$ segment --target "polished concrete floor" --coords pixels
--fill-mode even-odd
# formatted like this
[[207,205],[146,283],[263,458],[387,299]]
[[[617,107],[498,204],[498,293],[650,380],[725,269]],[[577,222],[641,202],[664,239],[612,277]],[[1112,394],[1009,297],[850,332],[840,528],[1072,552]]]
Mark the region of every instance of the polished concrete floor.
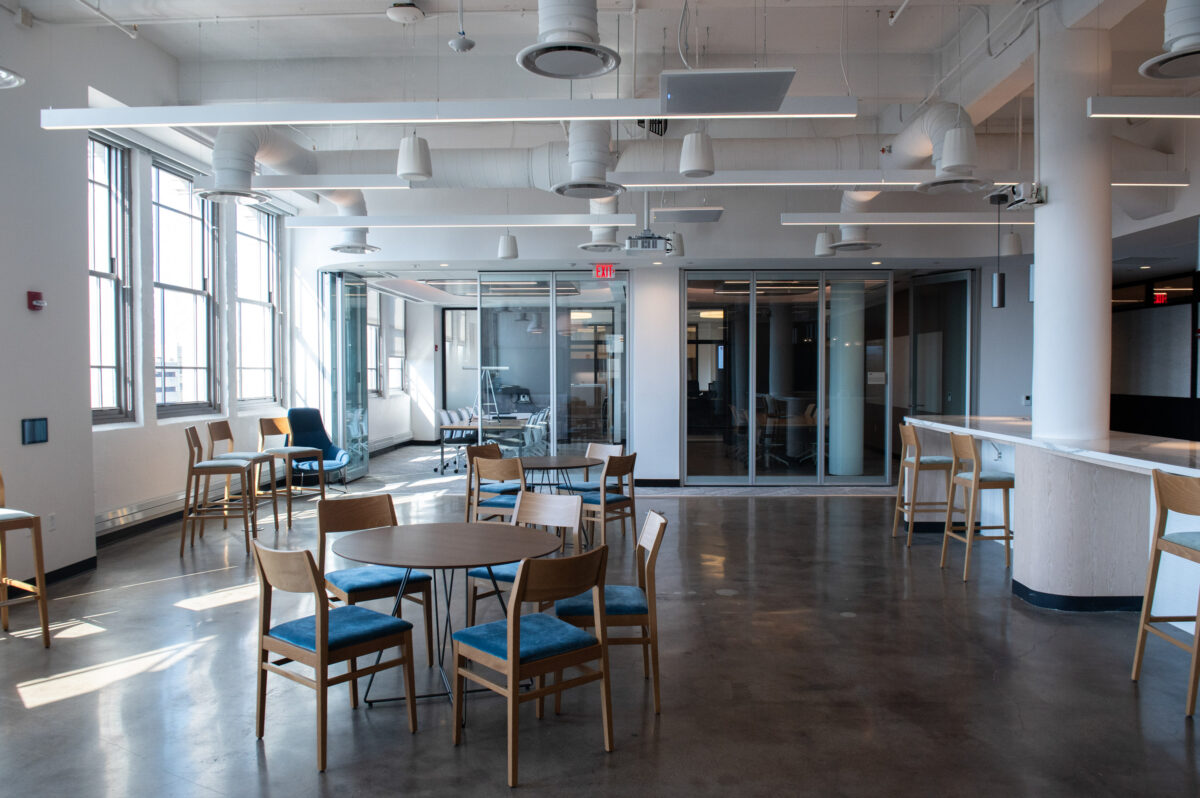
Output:
[[[970,583],[960,582],[961,545],[947,570],[938,570],[938,536],[920,534],[912,550],[890,537],[891,504],[883,497],[646,497],[638,508],[662,510],[671,521],[658,565],[664,709],[656,718],[636,648],[612,651],[616,750],[602,749],[598,691],[593,684],[568,693],[562,715],[536,720],[528,704],[521,713],[521,791],[541,795],[1084,796],[1180,796],[1200,794],[1200,741],[1183,713],[1187,660],[1183,652],[1151,639],[1141,685],[1128,681],[1136,618],[1131,614],[1064,614],[1032,608],[1011,595],[999,545],[983,544]],[[505,711],[501,699],[472,697],[462,746],[452,746],[448,702],[421,701],[414,736],[398,704],[351,710],[344,686],[331,692],[328,771],[318,775],[314,763],[314,701],[311,691],[282,679],[271,680],[265,740],[254,738],[254,663],[256,587],[239,529],[214,529],[180,560],[173,524],[100,549],[98,570],[53,585],[54,646],[42,649],[32,606],[15,608],[11,634],[1,635],[0,795],[332,796],[505,794]],[[462,513],[462,499],[410,452],[379,459],[373,476],[350,487],[394,492],[402,520],[454,520]],[[313,506],[304,505],[290,534],[264,529],[263,542],[289,547],[314,545]],[[631,543],[613,540],[609,581],[632,580]],[[436,683],[418,642],[418,682],[428,689]],[[277,601],[277,618],[308,610],[303,602]],[[398,686],[390,674],[380,687]]]

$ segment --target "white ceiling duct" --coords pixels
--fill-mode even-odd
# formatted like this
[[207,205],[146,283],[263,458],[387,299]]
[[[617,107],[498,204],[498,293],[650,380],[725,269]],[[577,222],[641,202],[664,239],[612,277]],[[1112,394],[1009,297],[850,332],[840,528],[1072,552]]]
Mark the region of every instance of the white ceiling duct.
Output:
[[621,63],[617,52],[599,44],[596,0],[539,0],[538,7],[539,30],[537,43],[522,49],[516,56],[517,63],[524,69],[536,75],[562,79],[581,79],[597,77],[615,69]]
[[[860,225],[840,225],[840,240],[828,244],[828,248],[836,252],[851,252],[864,251],[877,248],[881,246],[880,242],[871,241],[868,236],[868,227]],[[841,207],[841,213],[859,213],[865,211],[868,203],[881,192],[875,191],[845,191],[842,196]]]
[[1167,0],[1164,16],[1164,36],[1163,45],[1167,52],[1154,57],[1140,65],[1139,73],[1147,78],[1166,79],[1176,79],[1200,76],[1200,0]]
[[988,181],[973,177],[976,153],[974,128],[969,114],[959,105],[944,102],[933,104],[913,120],[891,140],[891,151],[881,158],[883,168],[919,168],[927,158],[931,158],[935,171],[935,178],[917,187],[918,191],[934,194],[976,192],[989,186]]
[[[341,241],[330,247],[332,251],[342,254],[351,254],[355,255],[370,254],[379,251],[379,247],[367,243],[367,228],[343,228],[341,232]],[[360,190],[336,190],[322,193],[324,196],[337,206],[339,216],[367,216],[367,210],[364,196]]]
[[571,169],[571,178],[553,186],[552,190],[559,195],[581,199],[595,199],[619,195],[625,187],[605,179],[613,157],[610,148],[610,123],[606,121],[577,121],[570,122],[568,137],[568,159]]
[[[600,253],[617,251],[623,248],[623,244],[617,241],[617,227],[611,226],[590,225],[591,240],[578,245],[579,250]],[[616,214],[616,197],[611,197],[589,200],[589,213],[594,214]]]

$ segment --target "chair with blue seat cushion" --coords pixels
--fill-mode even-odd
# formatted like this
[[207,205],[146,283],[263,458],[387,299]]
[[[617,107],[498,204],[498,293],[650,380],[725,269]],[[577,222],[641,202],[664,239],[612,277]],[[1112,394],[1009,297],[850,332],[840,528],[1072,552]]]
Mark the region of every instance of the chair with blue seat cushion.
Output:
[[1139,680],[1147,634],[1150,632],[1191,653],[1185,711],[1187,717],[1194,714],[1200,675],[1200,627],[1189,644],[1152,625],[1158,623],[1200,622],[1198,615],[1170,616],[1153,616],[1155,592],[1161,558],[1165,552],[1200,565],[1200,531],[1183,531],[1166,534],[1169,513],[1200,517],[1200,478],[1172,474],[1155,470],[1152,477],[1156,506],[1154,529],[1154,542],[1151,552],[1136,644],[1131,678],[1135,681]]
[[947,506],[945,501],[917,501],[919,475],[926,471],[939,471],[945,474],[945,495],[949,496],[952,471],[952,457],[922,455],[922,447],[916,429],[910,423],[900,425],[901,449],[901,466],[897,487],[897,496],[892,534],[892,538],[897,537],[900,519],[906,515],[908,523],[907,546],[911,547],[915,522],[917,514],[935,512],[944,515]]
[[[417,730],[411,633],[412,625],[404,620],[358,606],[346,606],[330,609],[325,592],[325,583],[310,552],[306,550],[282,551],[262,547],[255,541],[253,550],[260,587],[260,603],[258,627],[256,736],[261,739],[264,735],[268,673],[274,673],[315,689],[317,696],[317,763],[319,772],[326,769],[326,752],[328,687],[346,682],[350,683],[351,707],[357,707],[356,679],[396,666],[403,667],[410,733]],[[316,610],[313,615],[273,625],[271,619],[273,590],[312,595]],[[360,669],[356,667],[356,659],[395,647],[400,649],[398,656]],[[330,677],[329,665],[348,662],[346,673]],[[313,669],[313,676],[283,666],[293,662]]]
[[[578,495],[558,494],[546,494],[523,491],[514,496],[514,512],[510,520],[511,525],[541,528],[561,537],[560,550],[562,552],[568,537],[572,540],[576,552],[580,551],[580,533],[582,509],[582,500]],[[471,581],[467,610],[467,624],[474,624],[479,600],[495,595],[500,595],[503,588],[514,583],[519,563],[514,562],[496,566],[471,568],[467,574]]]
[[[940,567],[946,567],[949,542],[952,538],[966,543],[963,577],[964,582],[968,580],[974,540],[995,540],[1004,542],[1006,568],[1011,566],[1011,543],[1013,535],[1010,525],[1010,492],[1015,486],[1014,475],[1004,472],[983,470],[978,441],[972,436],[950,432],[952,455],[950,471],[952,475],[948,495]],[[982,490],[1002,490],[1003,524],[979,525],[976,520],[979,507],[979,495]],[[955,505],[955,494],[960,487],[963,492],[964,524],[954,524],[953,515],[959,510]],[[982,534],[980,530],[1003,530],[997,534]]]
[[520,487],[519,492],[525,490],[526,483],[523,467],[519,458],[492,459],[485,457],[476,457],[472,463],[469,474],[471,483],[468,489],[469,500],[467,522],[496,519],[506,519],[511,517],[515,508],[515,493],[492,494],[485,487],[490,483],[517,483]]
[[[561,491],[576,492],[584,492],[599,491],[601,483],[599,480],[593,480],[589,479],[591,467],[583,468],[583,479],[578,481],[559,483],[556,488]],[[607,462],[608,457],[615,455],[624,455],[624,448],[623,444],[605,444],[592,442],[587,444],[585,458],[597,458]],[[610,488],[616,488],[616,480],[614,477],[609,484]]]
[[[467,467],[466,494],[466,521],[470,522],[474,492],[474,483],[472,467],[475,461],[480,458],[492,460],[500,460],[503,456],[500,447],[496,442],[465,447]],[[522,490],[522,483],[518,480],[497,482],[489,480],[480,482],[483,494],[479,498],[484,499],[497,495],[515,494]]]
[[[285,491],[288,529],[292,526],[292,512],[295,463],[301,459],[315,459],[319,466],[318,481],[323,492],[324,479],[323,460],[319,459],[322,450],[309,446],[291,445],[291,429],[287,417],[261,417],[259,421],[259,451],[283,462],[285,467]],[[269,441],[282,437],[282,445],[268,446]],[[295,489],[303,494],[304,488],[302,484]]]
[[[610,645],[641,645],[645,678],[652,678],[655,714],[661,711],[658,636],[656,609],[655,565],[667,523],[666,518],[658,512],[649,511],[638,536],[635,557],[637,568],[637,585],[605,585],[604,592],[605,618],[610,631],[615,627],[637,628],[641,633],[636,636],[608,636],[607,641]],[[594,628],[593,594],[585,592],[567,599],[556,601],[554,607],[556,616],[569,623],[585,628]]]
[[[427,661],[433,665],[432,576],[427,573],[412,569],[405,584],[406,568],[372,565],[325,572],[326,535],[398,524],[391,496],[383,494],[365,494],[318,501],[318,568],[325,576],[328,591],[348,605],[376,599],[395,599],[403,583],[404,587],[403,598],[423,607]],[[401,608],[397,602],[394,613],[399,617]]]
[[[6,508],[4,478],[0,474],[0,627],[7,632],[9,628],[9,606],[32,601],[37,603],[44,647],[50,648],[47,599],[40,516],[24,511]],[[29,530],[33,554],[34,584],[8,577],[8,543],[7,532]],[[29,594],[9,599],[9,588],[15,588]]]
[[[557,559],[524,560],[519,564],[505,620],[461,629],[453,633],[454,670],[452,735],[455,746],[462,740],[464,687],[467,679],[505,696],[507,705],[508,735],[507,775],[509,787],[517,785],[519,704],[536,700],[536,717],[544,716],[544,697],[597,680],[601,685],[604,750],[612,751],[611,702],[603,595],[608,548],[600,547],[588,553]],[[544,614],[521,615],[521,607],[526,601],[543,605],[590,590],[594,598],[593,625],[595,636],[560,619]],[[521,690],[522,681],[533,679],[533,689]],[[579,669],[578,675],[562,678],[567,669]],[[485,668],[499,675],[498,679],[480,671]]]
[[[196,426],[189,426],[184,429],[188,450],[188,465],[182,516],[180,554],[182,558],[188,541],[189,527],[191,546],[195,543],[197,525],[199,525],[199,536],[203,538],[205,520],[211,518],[227,520],[231,512],[240,511],[243,520],[246,555],[250,555],[250,537],[257,537],[257,501],[253,462],[246,459],[204,459],[201,441]],[[207,489],[211,477],[223,478],[235,476],[239,478],[239,493],[222,501],[210,502]]]
[[320,497],[325,499],[324,480],[341,471],[344,489],[346,485],[346,468],[351,458],[346,451],[334,444],[326,432],[320,411],[315,408],[293,408],[288,410],[287,416],[291,432],[291,445],[306,446],[320,450],[320,456],[311,458],[295,458],[294,467],[302,473],[318,474]]
[[621,536],[625,535],[625,523],[627,518],[632,529],[636,515],[636,506],[633,474],[637,453],[628,455],[610,455],[604,466],[600,482],[606,489],[578,493],[583,501],[583,518],[586,525],[590,526],[592,532],[590,542],[595,539],[598,529],[600,545],[607,545],[606,529],[609,521],[619,520],[621,525]]
[[[222,420],[207,422],[209,441],[208,460],[238,459],[251,461],[254,468],[254,478],[256,486],[261,484],[262,468],[265,464],[269,470],[269,490],[273,511],[274,527],[278,530],[278,510],[275,459],[274,455],[268,452],[236,450],[232,431],[229,420]],[[231,477],[226,476],[224,503],[231,502]],[[208,482],[206,478],[204,490],[208,494]],[[218,451],[218,445],[225,451]]]

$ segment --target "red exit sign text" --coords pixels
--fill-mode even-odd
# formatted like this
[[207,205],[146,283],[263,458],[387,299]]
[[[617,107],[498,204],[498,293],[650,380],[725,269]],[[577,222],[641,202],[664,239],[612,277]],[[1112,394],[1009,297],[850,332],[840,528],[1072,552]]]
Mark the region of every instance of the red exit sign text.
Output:
[[594,274],[597,279],[609,279],[613,278],[614,272],[614,265],[610,263],[605,264],[597,263],[594,267]]

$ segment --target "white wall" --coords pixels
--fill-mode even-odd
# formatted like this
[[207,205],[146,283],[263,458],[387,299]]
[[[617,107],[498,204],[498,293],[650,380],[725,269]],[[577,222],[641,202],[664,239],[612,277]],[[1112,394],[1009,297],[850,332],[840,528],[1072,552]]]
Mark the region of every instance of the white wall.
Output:
[[641,479],[663,479],[676,480],[680,478],[680,427],[682,394],[681,369],[680,271],[676,267],[664,266],[631,270],[630,276],[631,331],[630,374],[630,444],[627,451],[637,452],[636,478]]
[[[979,306],[979,325],[977,411],[979,415],[1030,417],[1032,407],[1023,405],[1023,397],[1032,394],[1033,303],[1028,301],[1028,264],[1032,259],[1031,254],[1021,258],[1007,259],[1000,267],[1006,278],[1006,307],[998,309],[991,308],[991,269],[984,269],[980,277]],[[1032,249],[1026,233],[1026,252]]]
[[413,439],[426,442],[439,440],[440,432],[436,409],[441,408],[441,311],[439,307],[427,304],[410,304],[407,325],[409,384],[409,391],[411,398],[411,412],[410,421]]

